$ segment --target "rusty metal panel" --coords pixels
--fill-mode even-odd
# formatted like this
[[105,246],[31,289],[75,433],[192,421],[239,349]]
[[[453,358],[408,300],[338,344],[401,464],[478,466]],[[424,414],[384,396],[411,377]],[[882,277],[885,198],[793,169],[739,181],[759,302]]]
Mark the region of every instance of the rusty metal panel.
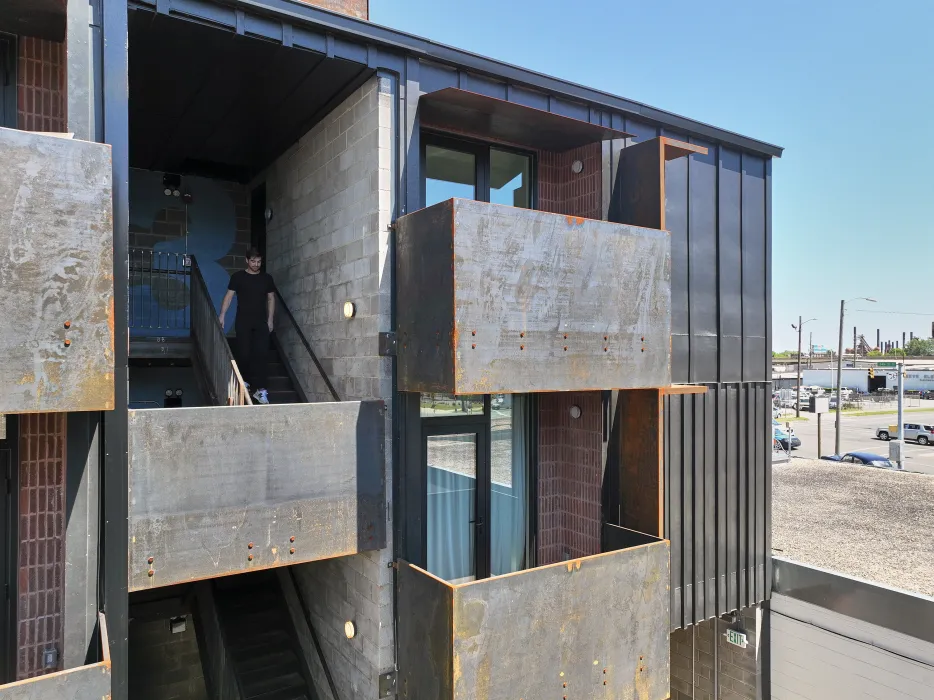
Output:
[[0,321],[0,413],[110,410],[114,408],[113,238],[110,147],[106,145],[0,128],[0,286],[0,305],[5,309]]
[[399,389],[403,391],[441,391],[459,393],[508,393],[667,386],[670,382],[670,242],[664,231],[454,198],[397,220],[399,288]]
[[398,691],[399,697],[411,700],[450,700],[453,696],[453,606],[454,586],[404,561],[399,561],[397,577],[397,597],[399,669]]
[[379,549],[386,545],[386,522],[384,454],[385,412],[381,401],[140,410],[129,412],[129,585],[130,591]]
[[111,663],[105,615],[98,613],[98,633],[100,637],[100,649],[103,659],[99,662],[15,682],[0,686],[0,700],[100,700],[110,698],[112,683]]
[[[400,649],[412,648],[400,656],[401,692],[411,700],[514,700],[518,698],[579,697],[630,697],[651,700],[667,698],[670,691],[670,657],[667,541],[658,542],[464,584],[449,585],[404,562],[400,564],[399,599]],[[445,672],[450,661],[451,687],[444,680],[430,686],[433,678]],[[447,596],[451,596],[450,631],[447,627]]]

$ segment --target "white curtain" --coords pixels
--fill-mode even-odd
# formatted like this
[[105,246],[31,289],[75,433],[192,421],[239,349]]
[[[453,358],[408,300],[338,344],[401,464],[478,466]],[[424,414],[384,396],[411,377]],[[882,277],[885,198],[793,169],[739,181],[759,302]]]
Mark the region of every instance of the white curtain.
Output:
[[[519,571],[527,567],[529,504],[529,424],[528,395],[513,395],[505,398],[503,414],[511,401],[511,430],[496,429],[495,408],[494,415],[492,437],[491,551],[491,574],[498,575]],[[512,475],[508,482],[502,476],[506,474]],[[502,443],[507,440],[511,443],[508,447]]]

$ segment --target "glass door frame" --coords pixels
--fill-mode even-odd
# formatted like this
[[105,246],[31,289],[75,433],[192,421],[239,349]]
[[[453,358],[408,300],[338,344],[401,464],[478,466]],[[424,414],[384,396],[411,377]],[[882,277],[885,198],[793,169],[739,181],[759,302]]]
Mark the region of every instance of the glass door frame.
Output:
[[536,152],[504,144],[479,140],[423,128],[420,133],[420,176],[419,180],[420,192],[420,201],[424,208],[426,201],[426,154],[428,145],[474,155],[475,162],[475,201],[490,202],[491,148],[528,157],[530,161],[530,210],[538,209],[538,165]]
[[[477,580],[490,577],[490,536],[491,478],[490,397],[484,396],[484,413],[451,417],[433,417],[421,418],[421,443],[420,466],[423,482],[426,486],[423,497],[427,510],[428,458],[428,439],[435,436],[476,434],[476,486],[474,508],[474,573]],[[422,549],[423,560],[427,571],[428,551],[428,517],[423,518]]]

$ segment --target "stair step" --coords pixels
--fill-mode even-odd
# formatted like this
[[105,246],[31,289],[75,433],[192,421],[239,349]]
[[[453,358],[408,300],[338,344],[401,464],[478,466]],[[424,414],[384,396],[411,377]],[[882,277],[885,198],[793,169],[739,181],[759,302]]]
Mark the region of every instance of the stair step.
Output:
[[270,361],[267,366],[267,370],[270,376],[287,376],[288,374],[286,369],[285,364],[280,361]]
[[291,380],[286,376],[275,376],[270,374],[268,378],[267,387],[266,387],[269,392],[283,391],[293,391],[293,386]]
[[251,673],[290,659],[297,669],[298,661],[297,652],[291,647],[274,650],[276,651],[260,652],[255,654],[249,658],[238,661],[237,666],[238,673],[245,674]]
[[297,674],[303,682],[297,658],[292,654],[283,653],[274,658],[269,659],[267,663],[261,666],[250,669],[243,668],[244,662],[238,663],[237,672],[244,687],[253,687],[258,684],[262,684],[272,678],[277,678]]
[[243,630],[237,631],[231,630],[225,625],[224,630],[228,645],[233,653],[241,657],[252,650],[267,648],[271,651],[279,645],[287,646],[291,643],[292,639],[288,632],[279,627],[262,630]]
[[283,404],[300,403],[299,397],[296,391],[288,390],[290,391],[268,391],[268,397],[271,404]]
[[254,696],[249,700],[311,700],[311,696],[309,695],[305,686],[300,687],[276,690],[259,696]]
[[294,671],[289,673],[273,676],[267,676],[250,683],[242,683],[245,699],[253,699],[278,690],[288,689],[307,690],[307,685],[305,680],[300,673]]

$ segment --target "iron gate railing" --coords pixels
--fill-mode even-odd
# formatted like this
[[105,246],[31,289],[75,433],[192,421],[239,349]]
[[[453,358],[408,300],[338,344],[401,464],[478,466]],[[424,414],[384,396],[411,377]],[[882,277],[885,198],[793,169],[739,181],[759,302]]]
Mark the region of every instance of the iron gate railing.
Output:
[[129,252],[129,276],[128,327],[135,330],[146,329],[164,331],[180,331],[190,329],[190,297],[189,292],[192,256],[186,253],[176,253],[137,248],[131,248]]

